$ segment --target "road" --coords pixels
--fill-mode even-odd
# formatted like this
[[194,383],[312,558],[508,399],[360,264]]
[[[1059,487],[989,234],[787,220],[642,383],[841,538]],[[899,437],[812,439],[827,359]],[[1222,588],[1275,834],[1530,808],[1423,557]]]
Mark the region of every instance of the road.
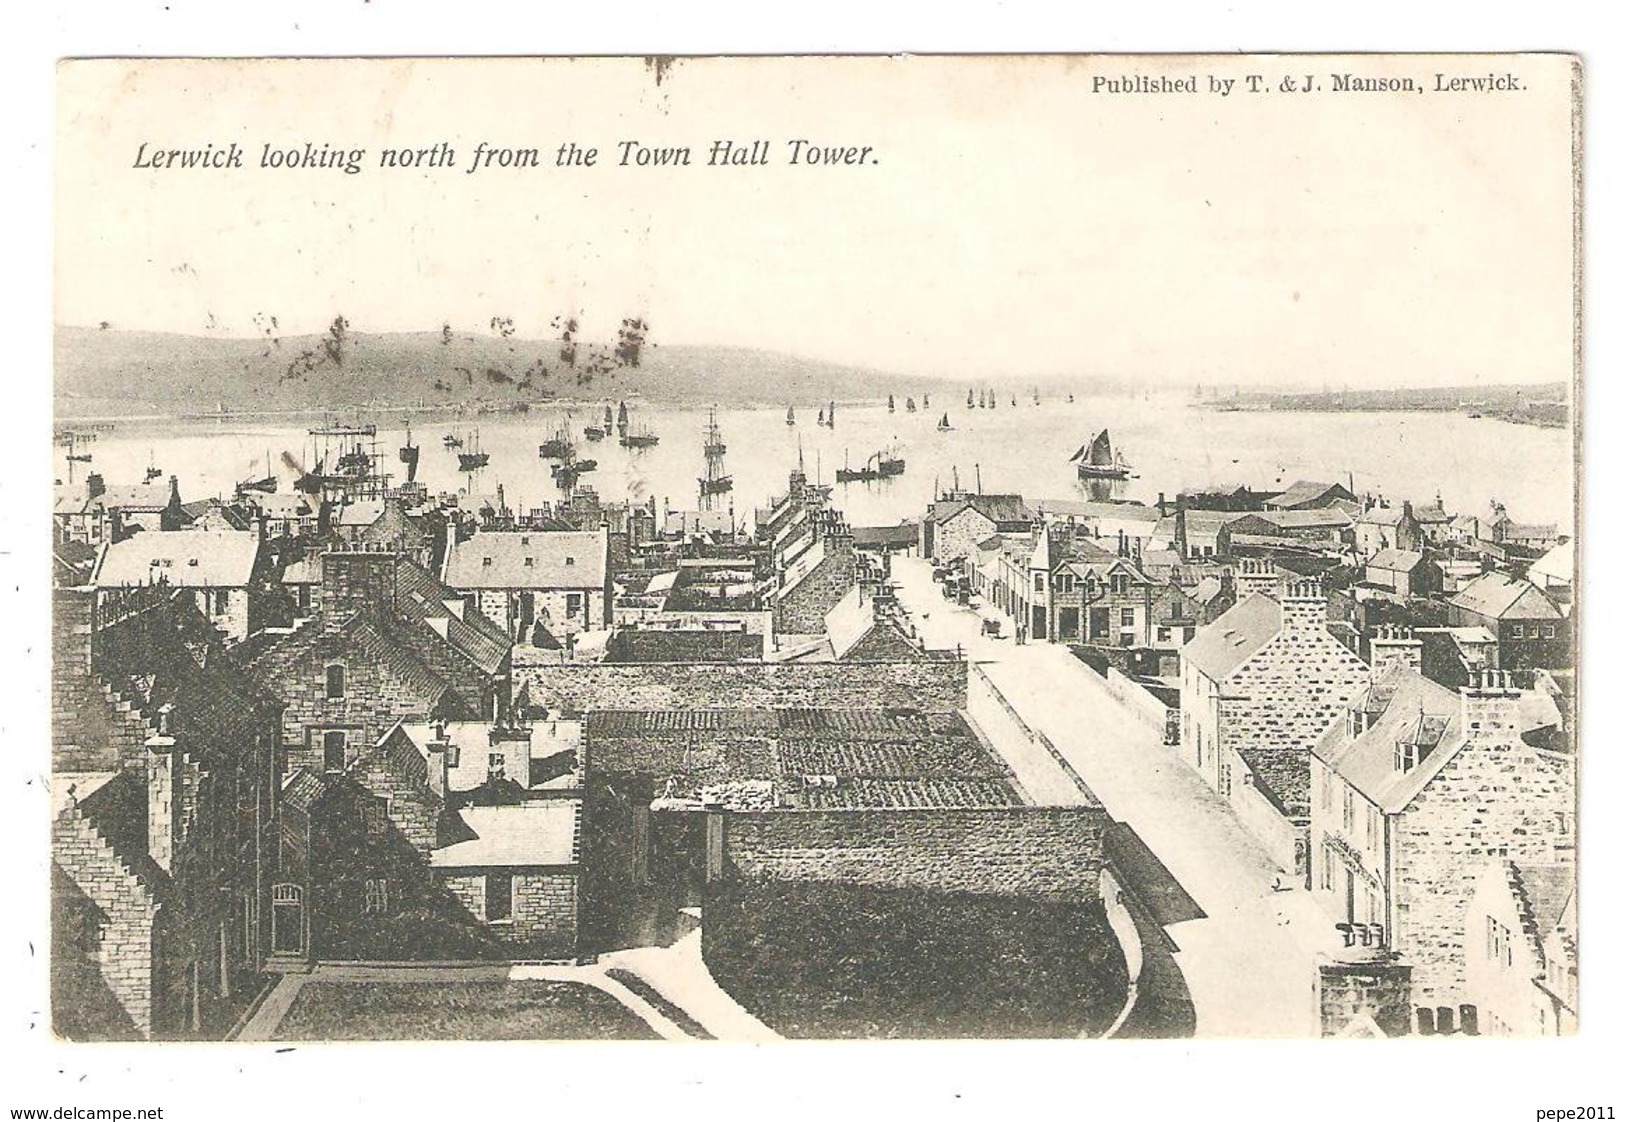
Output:
[[[1312,998],[1316,954],[1342,945],[1333,928],[1304,889],[1275,890],[1279,869],[1212,790],[1145,726],[1108,693],[1101,678],[1060,645],[983,636],[979,611],[949,604],[931,579],[929,561],[906,558],[893,560],[892,574],[901,601],[930,647],[963,647],[1030,726],[1046,734],[1115,819],[1128,825],[1196,906],[1163,918],[1196,1012],[1196,1036],[1306,1037],[1319,1033]],[[1141,896],[1157,894],[1142,868],[1118,869],[1127,887]]]

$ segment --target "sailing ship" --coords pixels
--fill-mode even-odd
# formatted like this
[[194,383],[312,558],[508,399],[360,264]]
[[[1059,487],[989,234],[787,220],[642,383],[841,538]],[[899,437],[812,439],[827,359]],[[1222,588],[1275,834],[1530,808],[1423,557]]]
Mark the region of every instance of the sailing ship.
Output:
[[820,407],[817,420],[817,424],[821,427],[826,426],[827,422],[826,422],[824,409]]
[[489,461],[489,453],[483,451],[480,447],[479,429],[474,429],[472,436],[469,451],[458,452],[459,470],[464,471],[472,471],[487,465]]
[[149,466],[145,470],[144,483],[149,483],[162,478],[163,472],[149,456]]
[[953,431],[953,426],[950,424],[948,415],[945,411],[936,427],[937,431],[942,432],[946,432]]
[[67,460],[71,463],[90,463],[93,458],[89,452],[75,452],[75,442],[82,439],[78,433],[68,432],[67,437]]
[[539,445],[539,454],[542,459],[567,459],[574,455],[574,446],[570,435],[568,418],[567,416],[558,429],[546,440]]
[[835,407],[833,401],[829,401],[827,414],[828,418],[828,427],[833,428],[835,425]]
[[629,426],[629,419],[628,410],[624,400],[619,403],[616,425],[618,434],[624,438],[627,434]]
[[906,399],[905,408],[906,412],[913,413],[917,411],[915,400],[911,396]]
[[447,449],[462,448],[464,441],[453,433],[444,434],[443,441],[443,446]]
[[975,408],[976,406],[975,390],[968,390],[966,404],[967,408]]
[[[261,477],[251,477],[238,483],[235,488],[238,494],[251,491],[267,494],[276,493],[278,482],[268,450],[265,457],[265,470],[267,474]],[[148,481],[153,478],[153,467],[148,468]],[[250,469],[255,466],[251,462]]]
[[787,408],[786,421],[787,426],[793,427],[796,424],[794,407],[792,405]]
[[619,439],[619,443],[624,447],[635,450],[640,450],[655,446],[659,443],[659,436],[648,430],[647,426],[639,426],[638,430],[623,432]]
[[586,439],[591,442],[597,442],[601,441],[606,437],[608,430],[604,427],[588,425],[590,426],[584,426],[583,432]]
[[1077,465],[1077,472],[1080,479],[1102,478],[1109,479],[1125,479],[1129,477],[1131,469],[1119,452],[1114,454],[1108,430],[1102,429],[1094,438],[1080,447],[1070,460]]
[[996,409],[997,405],[997,395],[996,391],[987,396],[986,403],[986,407],[990,409]]
[[698,479],[700,501],[703,509],[710,509],[709,498],[733,490],[733,478],[724,471],[723,460],[726,450],[726,445],[721,436],[717,422],[715,408],[712,408],[708,422],[704,447],[705,476]]
[[888,400],[887,405],[889,413],[895,413],[896,408],[894,395],[888,393]]
[[894,477],[903,474],[905,467],[905,460],[883,451],[872,455],[860,469],[853,469],[848,465],[836,470],[836,479],[838,483],[864,482]]
[[572,490],[580,476],[597,470],[598,465],[596,460],[591,458],[577,460],[572,456],[559,463],[550,466],[551,473],[555,481],[562,490]]

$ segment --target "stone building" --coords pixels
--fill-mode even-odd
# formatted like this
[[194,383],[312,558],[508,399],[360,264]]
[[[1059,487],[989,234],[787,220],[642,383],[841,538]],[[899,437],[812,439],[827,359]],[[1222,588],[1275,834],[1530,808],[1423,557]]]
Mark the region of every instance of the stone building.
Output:
[[1283,869],[1301,878],[1308,869],[1310,748],[1368,680],[1366,665],[1327,631],[1325,595],[1316,581],[1291,582],[1278,600],[1261,592],[1249,595],[1198,633],[1181,651],[1181,757],[1213,787]]
[[1404,501],[1398,509],[1381,500],[1356,518],[1353,527],[1354,548],[1359,559],[1368,559],[1387,549],[1410,551],[1421,551],[1425,544],[1421,523],[1417,521],[1409,501]]
[[1572,863],[1544,864],[1493,859],[1478,870],[1465,925],[1466,991],[1469,1003],[1477,1010],[1480,1032],[1489,1035],[1524,1037],[1573,1035],[1577,1030],[1577,926],[1575,869]]
[[182,533],[145,532],[104,546],[91,580],[103,596],[144,585],[163,585],[182,592],[228,642],[243,642],[259,625],[258,611],[264,594],[261,540],[253,531],[191,531]]
[[442,574],[443,583],[467,597],[471,607],[516,641],[530,642],[538,625],[556,638],[610,626],[613,619],[614,582],[609,563],[609,536],[606,528],[590,531],[480,531],[467,540],[449,542]]
[[1019,494],[974,494],[939,500],[930,506],[925,524],[926,552],[934,561],[945,562],[965,557],[981,542],[995,534],[1027,535],[1032,529],[1035,517]]
[[1284,491],[1264,500],[1264,509],[1272,511],[1285,511],[1357,507],[1356,496],[1342,484],[1299,480],[1295,482]]
[[843,521],[826,513],[812,532],[797,540],[794,546],[776,552],[778,571],[773,596],[773,626],[776,633],[813,634],[823,631],[825,617],[857,585],[858,567],[851,531]]
[[1459,693],[1431,682],[1418,671],[1413,643],[1373,656],[1380,670],[1314,747],[1312,767],[1312,888],[1332,919],[1409,963],[1418,1004],[1452,1006],[1473,1001],[1467,980],[1469,949],[1483,934],[1467,926],[1478,874],[1487,857],[1544,865],[1573,860],[1575,801],[1573,759],[1565,752],[1540,747],[1526,735],[1557,720],[1550,702],[1535,691],[1517,688],[1505,671],[1490,672]]
[[270,943],[269,913],[275,861],[277,705],[232,667],[219,638],[183,595],[158,586],[114,594],[58,589],[53,602],[52,848],[53,896],[53,1020],[61,1034],[75,1038],[219,1037],[256,994]]
[[323,773],[343,770],[399,722],[506,718],[511,698],[511,642],[479,613],[467,611],[463,599],[407,557],[370,550],[334,550],[323,555],[313,617],[292,628],[265,632],[239,651],[243,668],[285,704],[281,749],[284,772],[304,768]]
[[1460,589],[1449,601],[1449,623],[1456,627],[1483,627],[1497,640],[1499,668],[1514,670],[1537,668],[1556,669],[1573,666],[1574,654],[1570,622],[1562,610],[1547,594],[1529,582],[1498,571],[1486,573]]

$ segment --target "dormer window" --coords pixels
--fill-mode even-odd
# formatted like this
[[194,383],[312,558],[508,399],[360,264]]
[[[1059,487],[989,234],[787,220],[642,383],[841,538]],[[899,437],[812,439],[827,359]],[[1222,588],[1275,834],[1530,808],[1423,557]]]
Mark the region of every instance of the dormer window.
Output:
[[1406,743],[1402,741],[1395,744],[1395,769],[1401,772],[1407,772],[1415,767],[1420,761],[1421,754],[1419,744],[1412,742]]

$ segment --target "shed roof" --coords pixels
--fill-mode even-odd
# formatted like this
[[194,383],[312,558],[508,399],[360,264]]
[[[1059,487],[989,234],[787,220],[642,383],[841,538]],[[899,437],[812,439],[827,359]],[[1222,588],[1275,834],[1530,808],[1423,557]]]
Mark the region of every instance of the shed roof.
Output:
[[1484,574],[1459,590],[1449,603],[1454,607],[1491,618],[1562,619],[1561,610],[1537,587],[1525,580],[1520,580],[1498,571]]
[[580,801],[573,798],[530,799],[511,805],[468,806],[455,813],[473,837],[431,851],[430,865],[437,868],[553,866],[575,865],[579,860]]

